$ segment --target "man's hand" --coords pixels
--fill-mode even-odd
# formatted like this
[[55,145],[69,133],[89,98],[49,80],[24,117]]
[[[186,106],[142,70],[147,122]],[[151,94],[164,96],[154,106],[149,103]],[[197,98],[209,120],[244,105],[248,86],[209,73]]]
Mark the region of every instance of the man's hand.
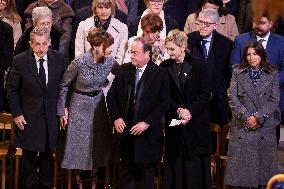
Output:
[[28,123],[26,122],[24,117],[25,116],[21,115],[19,116],[15,118],[14,117],[14,121],[19,128],[19,129],[24,130],[24,125]]
[[60,129],[66,130],[65,129],[68,122],[68,111],[66,107],[65,110],[65,115],[61,116],[60,119]]
[[114,121],[114,126],[117,132],[119,133],[123,133],[124,129],[126,126],[126,125],[123,119],[121,118],[119,118]]
[[140,122],[138,123],[131,128],[131,130],[130,130],[132,135],[139,135],[144,131],[147,129],[148,129],[149,125],[147,123],[143,122]]

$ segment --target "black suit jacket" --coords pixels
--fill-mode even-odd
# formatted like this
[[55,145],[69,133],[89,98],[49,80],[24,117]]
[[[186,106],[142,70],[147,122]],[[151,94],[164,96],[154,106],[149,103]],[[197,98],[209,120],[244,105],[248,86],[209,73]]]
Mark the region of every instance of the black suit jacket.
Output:
[[[137,16],[139,17],[134,18],[129,21],[128,32],[129,30],[129,38],[130,38],[137,35],[138,28],[141,17],[142,16]],[[179,25],[178,25],[177,21],[176,21],[169,16],[165,15],[166,32],[168,35],[169,31],[170,31],[174,29],[179,29]]]
[[53,149],[57,142],[59,126],[58,125],[58,121],[56,113],[56,105],[59,82],[64,69],[64,55],[56,51],[49,49],[47,56],[48,56],[48,83],[46,87],[44,86],[39,77],[35,59],[33,51],[31,50],[26,51],[14,57],[13,62],[7,83],[7,95],[9,104],[13,117],[17,117],[23,115],[27,123],[24,130],[16,129],[16,146],[28,150],[37,150],[44,151],[46,143],[46,136],[49,137],[50,148]]
[[[208,76],[208,70],[204,62],[199,59],[191,57],[189,54],[186,54],[181,77],[181,82],[179,82],[177,71],[175,64],[175,60],[171,59],[165,60],[159,65],[166,70],[168,74],[170,83],[170,94],[171,100],[170,107],[166,114],[166,125],[165,129],[166,137],[166,155],[170,163],[174,163],[177,157],[182,150],[185,150],[187,156],[189,157],[208,154],[211,152],[211,146],[209,122],[209,101],[211,88],[210,85],[210,81]],[[193,117],[186,126],[182,125],[171,127],[169,125],[172,119],[180,119],[177,113],[179,107],[188,109]]]
[[[144,121],[150,125],[148,129],[143,132],[140,136],[133,136],[134,140],[134,145],[135,163],[152,163],[157,162],[160,158],[160,141],[159,139],[161,135],[162,117],[167,109],[169,101],[169,87],[167,74],[163,71],[154,63],[149,62],[140,80],[141,84],[138,93],[133,117],[134,117],[133,125],[127,125],[128,129],[129,129],[137,123],[143,121]],[[130,62],[126,64],[123,64],[119,72],[116,76],[110,89],[107,96],[107,105],[112,123],[119,118],[126,120],[127,112],[130,105],[131,82],[134,82],[135,68]],[[126,135],[121,134],[121,138]]]
[[5,109],[6,101],[4,91],[4,79],[5,71],[11,64],[13,56],[14,43],[13,36],[13,28],[8,24],[0,20],[0,112],[1,112]]
[[13,36],[13,28],[8,24],[0,20],[0,42],[1,40],[0,47],[0,76],[3,77],[5,71],[11,64],[13,56],[14,43]]
[[[230,53],[232,45],[232,41],[226,37],[215,31],[214,30],[207,61],[206,65],[209,69],[208,77],[210,77],[211,84],[212,88],[212,95],[210,103],[210,109],[211,109],[210,113],[211,117],[209,121],[221,124],[227,123],[227,92],[226,92],[229,85],[230,79],[230,68],[229,63]],[[201,37],[198,31],[188,34],[188,45],[192,56],[200,58],[205,62],[205,59],[201,44]]]

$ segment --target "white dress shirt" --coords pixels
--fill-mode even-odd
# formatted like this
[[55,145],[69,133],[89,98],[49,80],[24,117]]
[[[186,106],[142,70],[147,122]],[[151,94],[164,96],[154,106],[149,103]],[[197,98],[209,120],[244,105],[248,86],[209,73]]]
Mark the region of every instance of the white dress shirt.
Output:
[[147,66],[147,64],[146,64],[141,68],[137,68],[135,69],[140,69],[142,71],[140,72],[139,73],[139,77],[138,75],[139,79],[140,80]]
[[[48,61],[47,56],[46,54],[43,58],[44,59],[43,66],[45,71],[46,79],[46,86],[48,82],[48,66],[47,59]],[[39,73],[40,64],[39,60],[42,58],[39,57],[34,53],[35,58],[38,72]]]
[[265,50],[266,48],[270,34],[270,30],[269,33],[263,38],[260,37],[256,35],[257,41],[262,40],[263,40],[262,43],[262,44]]

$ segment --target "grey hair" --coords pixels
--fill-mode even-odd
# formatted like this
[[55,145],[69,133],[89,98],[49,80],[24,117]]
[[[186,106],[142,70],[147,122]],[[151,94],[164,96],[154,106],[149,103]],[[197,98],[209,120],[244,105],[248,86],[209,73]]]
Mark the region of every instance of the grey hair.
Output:
[[205,16],[207,18],[211,20],[211,22],[216,23],[220,22],[219,21],[219,14],[217,10],[209,8],[205,8],[207,9],[202,9],[202,10],[199,14],[199,15],[201,14]]
[[32,14],[32,20],[34,24],[37,20],[42,19],[48,17],[50,17],[52,20],[52,12],[48,7],[42,6],[44,7],[37,7],[33,9]]
[[45,35],[49,38],[47,39],[50,39],[50,35],[49,31],[45,28],[41,27],[35,27],[30,33],[30,41],[33,41],[33,37],[36,36],[41,36]]

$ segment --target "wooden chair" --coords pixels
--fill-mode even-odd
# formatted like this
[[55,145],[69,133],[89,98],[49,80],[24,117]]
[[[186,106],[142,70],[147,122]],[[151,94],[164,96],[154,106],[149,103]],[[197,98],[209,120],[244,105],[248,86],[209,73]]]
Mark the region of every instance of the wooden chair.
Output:
[[222,143],[221,147],[220,164],[220,189],[224,189],[225,188],[224,183],[224,178],[225,170],[227,162],[227,149],[229,140],[230,126],[231,125],[227,124],[223,126],[222,135]]
[[[278,174],[276,175],[271,178],[270,179],[267,184],[267,185],[266,189],[274,189],[272,188],[275,184],[280,183],[284,183],[284,174]],[[278,187],[281,188],[283,187]]]
[[[0,128],[2,135],[2,140],[0,144],[0,159],[2,163],[1,178],[1,189],[5,189],[6,185],[6,161],[10,151],[11,146],[14,146],[14,140],[15,136],[14,127],[14,122],[13,118],[11,114],[4,113],[0,113]],[[7,137],[6,137],[9,133],[9,140],[6,140]],[[12,171],[9,175],[11,176],[12,174]],[[11,181],[11,177],[10,178],[10,183]],[[10,160],[12,159],[10,158],[9,158]]]
[[210,129],[212,134],[215,134],[216,137],[215,138],[214,145],[215,143],[215,150],[212,154],[211,152],[211,172],[214,183],[217,189],[219,186],[219,180],[220,173],[219,175],[220,165],[220,161],[221,143],[221,128],[218,124],[212,123],[210,123]]

